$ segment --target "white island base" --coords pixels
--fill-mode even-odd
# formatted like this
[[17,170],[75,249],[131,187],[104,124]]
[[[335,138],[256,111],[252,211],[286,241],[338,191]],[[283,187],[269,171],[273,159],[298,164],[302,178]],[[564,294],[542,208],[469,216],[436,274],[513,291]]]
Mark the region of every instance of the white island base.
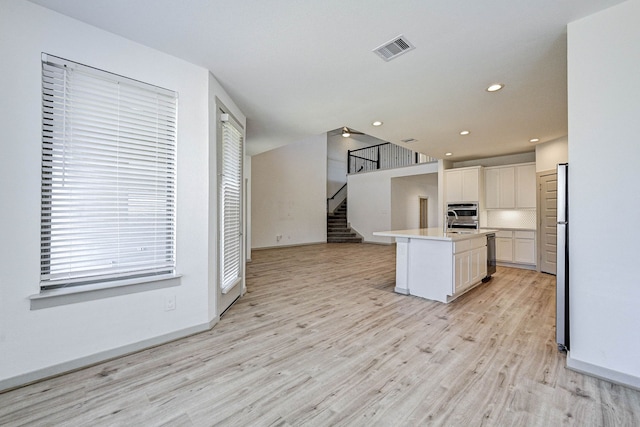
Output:
[[487,275],[487,256],[486,235],[495,232],[491,230],[482,230],[460,233],[445,233],[439,228],[420,229],[374,232],[378,236],[394,237],[396,241],[396,283],[395,292],[447,303],[480,284]]

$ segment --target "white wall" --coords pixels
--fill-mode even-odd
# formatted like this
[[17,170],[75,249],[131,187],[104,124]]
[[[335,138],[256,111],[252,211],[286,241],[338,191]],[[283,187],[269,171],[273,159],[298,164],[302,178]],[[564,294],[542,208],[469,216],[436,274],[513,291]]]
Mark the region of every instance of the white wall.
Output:
[[333,196],[347,181],[347,173],[348,167],[347,163],[348,151],[363,148],[370,145],[360,141],[353,137],[345,138],[339,135],[327,135],[327,198]]
[[327,135],[323,134],[305,140],[253,156],[251,160],[252,176],[251,206],[252,230],[252,245],[254,249],[259,248],[326,242]]
[[640,212],[640,169],[637,164],[640,157],[640,119],[640,85],[637,80],[640,75],[640,1],[632,0],[570,24],[568,28],[569,174],[570,199],[569,221],[571,294],[570,299],[571,345],[568,366],[640,387],[640,284],[637,265],[640,227],[617,226],[613,219],[619,217],[619,208],[624,206],[624,212]]
[[[209,268],[208,236],[209,200],[215,190],[209,187],[209,138],[208,119],[210,94],[227,98],[221,88],[213,85],[207,70],[63,16],[22,0],[4,0],[0,17],[0,49],[5,65],[2,72],[0,106],[3,133],[0,161],[0,198],[3,207],[0,211],[0,388],[8,387],[121,352],[206,328],[217,315],[210,305],[208,284]],[[177,206],[177,270],[183,275],[179,285],[30,311],[29,295],[39,294],[41,82],[41,52],[45,52],[177,91],[179,95]],[[176,296],[176,310],[164,311],[165,298]]]
[[537,144],[535,153],[536,169],[537,172],[541,172],[551,170],[556,170],[557,164],[560,163],[564,163],[568,162],[568,137],[566,136],[545,143]]
[[428,227],[438,227],[438,176],[436,172],[431,174],[391,178],[391,229],[395,230],[420,228],[420,198],[428,198]]
[[476,166],[490,167],[522,163],[536,162],[535,148],[533,146],[531,152],[530,152],[494,157],[471,160],[453,163],[453,168],[458,168]]
[[[391,180],[398,177],[429,174],[438,174],[438,163],[426,163],[400,168],[348,175],[348,220],[352,228],[358,232],[367,242],[392,243],[394,238],[373,236],[372,233],[376,231],[387,231],[392,229],[392,217]],[[437,207],[437,196],[433,202]],[[430,205],[432,200],[430,196]]]

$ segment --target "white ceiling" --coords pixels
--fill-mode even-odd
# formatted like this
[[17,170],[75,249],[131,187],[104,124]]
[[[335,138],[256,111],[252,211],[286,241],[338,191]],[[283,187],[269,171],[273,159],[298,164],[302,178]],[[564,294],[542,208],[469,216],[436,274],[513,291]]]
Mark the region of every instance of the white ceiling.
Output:
[[[443,159],[445,151],[455,153],[450,159],[461,160],[532,151],[531,137],[546,142],[567,134],[566,24],[624,0],[308,0],[184,0],[30,0],[38,4],[209,69],[247,116],[247,153],[254,154],[344,126]],[[371,51],[401,33],[417,48],[387,63]],[[496,81],[507,85],[498,93],[487,93],[485,88]],[[418,141],[407,146],[399,141],[412,137]],[[383,120],[384,126],[373,128],[372,120]],[[458,135],[464,129],[471,131],[469,136]]]

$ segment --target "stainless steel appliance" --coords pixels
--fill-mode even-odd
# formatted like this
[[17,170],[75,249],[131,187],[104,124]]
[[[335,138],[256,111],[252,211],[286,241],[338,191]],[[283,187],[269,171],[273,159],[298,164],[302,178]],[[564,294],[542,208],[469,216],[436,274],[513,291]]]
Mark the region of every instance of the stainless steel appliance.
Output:
[[487,270],[486,277],[481,281],[486,282],[490,280],[492,275],[496,272],[496,252],[495,237],[495,233],[491,233],[486,235],[487,241]]
[[465,202],[463,203],[449,203],[447,206],[448,228],[467,229],[479,229],[478,212],[478,202]]
[[568,164],[564,163],[557,166],[557,260],[556,283],[556,339],[559,351],[566,351],[570,349],[569,319],[569,251],[568,229],[569,225],[568,216]]

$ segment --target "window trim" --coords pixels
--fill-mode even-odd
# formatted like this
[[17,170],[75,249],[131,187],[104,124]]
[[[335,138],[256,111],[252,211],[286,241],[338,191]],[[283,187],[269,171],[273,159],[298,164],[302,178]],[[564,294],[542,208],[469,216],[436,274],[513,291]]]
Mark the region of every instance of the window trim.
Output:
[[29,296],[30,304],[30,310],[36,310],[75,303],[95,300],[134,293],[178,286],[181,284],[181,280],[182,274],[170,274],[112,281],[86,285],[46,290],[41,290],[40,293]]

